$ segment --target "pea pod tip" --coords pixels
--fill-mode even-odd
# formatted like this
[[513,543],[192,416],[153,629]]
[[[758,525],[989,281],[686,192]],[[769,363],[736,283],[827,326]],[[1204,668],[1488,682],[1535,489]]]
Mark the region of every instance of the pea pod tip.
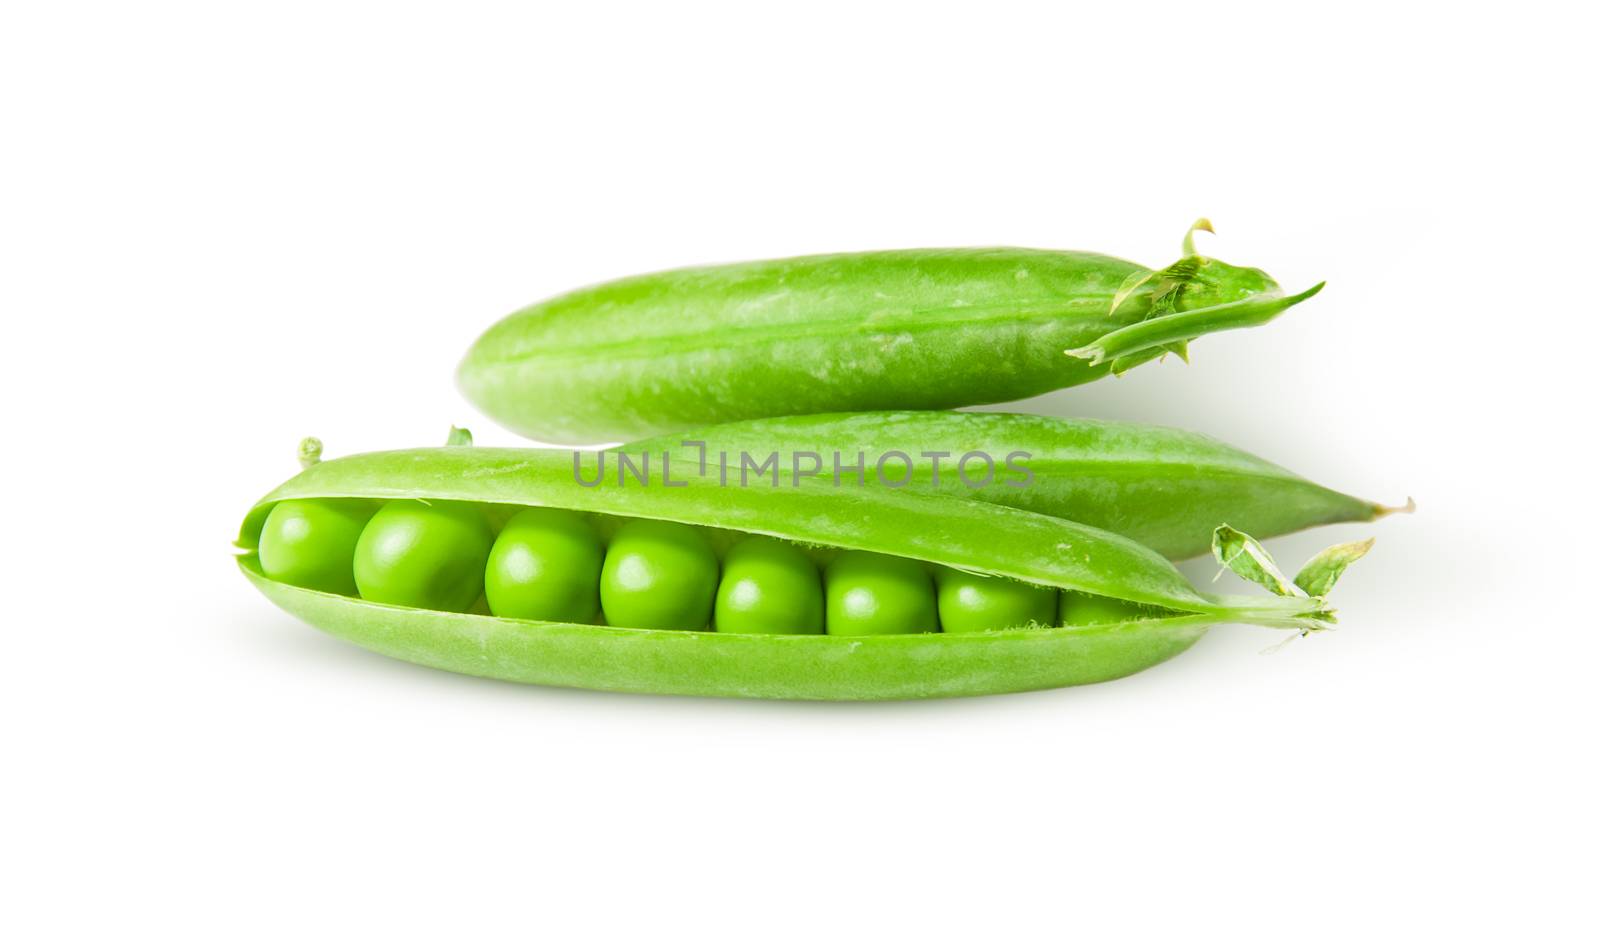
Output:
[[1406,501],[1403,505],[1394,507],[1378,504],[1374,505],[1375,516],[1381,517],[1398,514],[1410,514],[1416,512],[1417,506],[1414,497],[1408,496]]

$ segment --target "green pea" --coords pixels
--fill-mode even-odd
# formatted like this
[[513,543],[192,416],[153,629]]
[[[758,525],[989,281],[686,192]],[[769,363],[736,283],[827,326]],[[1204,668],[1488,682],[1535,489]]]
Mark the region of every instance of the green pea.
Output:
[[263,525],[259,543],[259,557],[264,575],[276,581],[315,590],[349,596],[357,595],[352,562],[357,543],[366,524],[376,510],[375,505],[365,500],[325,499],[286,500],[274,506]]
[[495,537],[482,510],[474,504],[450,501],[395,500],[384,505],[368,523],[356,546],[354,557],[354,578],[362,598],[375,602],[452,612],[468,612],[483,592],[485,565]]
[[815,564],[795,546],[772,538],[753,536],[736,543],[726,555],[715,604],[714,625],[720,632],[783,634],[821,634],[825,631],[822,589]]
[[537,620],[593,623],[598,620],[600,608],[598,591],[605,549],[597,531],[588,521],[572,511],[540,508],[524,510],[512,518],[501,531],[489,555],[484,579],[489,610],[493,615]]
[[1055,625],[1057,611],[1056,590],[1005,578],[977,575],[947,567],[939,567],[936,572],[939,619],[945,632],[969,632],[1018,627]]
[[937,607],[931,578],[926,568],[917,561],[870,552],[848,551],[839,555],[825,570],[826,604],[826,630],[829,635],[907,634],[939,631]]
[[1059,604],[1059,619],[1062,626],[1076,626],[1119,623],[1173,614],[1172,610],[1163,610],[1157,607],[1073,591],[1062,591]]
[[703,532],[685,524],[650,520],[638,520],[624,524],[613,537],[602,568],[599,587],[602,610],[608,625],[632,628],[694,630],[704,629],[708,624],[717,587],[718,569],[715,553]]

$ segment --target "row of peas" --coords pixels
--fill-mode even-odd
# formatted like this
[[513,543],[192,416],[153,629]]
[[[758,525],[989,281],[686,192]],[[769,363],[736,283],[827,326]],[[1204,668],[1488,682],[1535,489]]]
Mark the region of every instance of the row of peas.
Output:
[[591,520],[566,510],[529,508],[517,511],[497,534],[482,506],[452,501],[286,500],[273,508],[260,534],[259,556],[264,575],[282,583],[389,604],[452,612],[486,611],[496,616],[653,629],[703,630],[743,633],[861,635],[968,631],[1121,621],[1140,613],[1133,604],[1051,589],[871,552],[838,551],[823,569],[799,546],[764,536],[743,536],[728,549],[720,563],[706,531],[686,524],[640,519],[623,522],[607,543]]

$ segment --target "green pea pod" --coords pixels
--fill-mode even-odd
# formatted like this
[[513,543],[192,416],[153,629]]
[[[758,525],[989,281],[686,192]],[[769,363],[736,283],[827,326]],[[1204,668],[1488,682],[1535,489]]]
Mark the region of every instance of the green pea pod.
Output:
[[821,414],[732,423],[636,442],[616,450],[631,456],[653,455],[658,474],[666,454],[673,472],[705,470],[720,477],[725,465],[732,481],[759,480],[787,485],[803,480],[904,484],[908,488],[973,498],[1068,519],[1124,535],[1175,560],[1206,553],[1215,527],[1226,521],[1255,536],[1268,537],[1333,522],[1368,521],[1397,510],[1330,490],[1271,463],[1204,436],[1175,429],[1106,421],[1061,419],[1016,414],[910,411]]
[[[799,699],[897,699],[1007,692],[1101,681],[1127,675],[1177,655],[1214,624],[1247,623],[1306,631],[1331,627],[1333,615],[1320,596],[1209,597],[1200,593],[1162,556],[1120,536],[1054,517],[968,499],[882,488],[809,483],[799,487],[721,486],[712,480],[687,479],[684,486],[581,484],[571,452],[447,447],[358,455],[314,464],[267,495],[247,514],[239,538],[241,569],[270,599],[312,625],[380,653],[457,672],[515,681],[625,691]],[[924,635],[826,636],[744,634],[634,629],[521,620],[392,606],[289,586],[266,578],[254,551],[271,508],[280,501],[330,498],[454,500],[493,506],[539,506],[678,522],[782,538],[807,545],[871,551],[1154,607],[1162,616],[1100,625]]]
[[884,409],[940,409],[1013,400],[1098,379],[1172,351],[1184,356],[1188,340],[1206,333],[1262,324],[1319,289],[1287,296],[1267,273],[1196,255],[1190,231],[1181,260],[1160,271],[1099,254],[1012,248],[917,250],[826,255],[662,272],[601,284],[527,307],[492,326],[472,347],[457,373],[464,393],[492,418],[525,437],[569,443],[620,441],[729,421],[818,412]]

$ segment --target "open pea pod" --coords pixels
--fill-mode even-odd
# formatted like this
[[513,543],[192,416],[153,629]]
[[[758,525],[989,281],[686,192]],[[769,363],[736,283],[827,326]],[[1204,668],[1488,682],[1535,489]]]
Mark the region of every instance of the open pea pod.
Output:
[[1270,537],[1328,523],[1370,521],[1396,510],[1329,489],[1278,466],[1203,435],[1170,428],[1098,420],[1049,418],[1032,415],[938,411],[898,411],[818,414],[736,422],[633,442],[616,450],[635,457],[651,454],[658,474],[665,460],[675,472],[729,473],[733,479],[784,483],[837,477],[840,483],[870,482],[987,501],[1064,518],[1124,535],[1174,560],[1207,553],[1215,527],[1224,521],[1253,536]]
[[[1202,595],[1161,555],[1120,536],[1062,519],[974,500],[874,487],[835,487],[823,481],[788,487],[721,485],[715,480],[688,479],[680,486],[605,483],[585,487],[570,452],[447,447],[357,455],[314,464],[267,495],[246,516],[238,540],[240,569],[271,600],[315,627],[385,655],[456,672],[521,682],[638,692],[828,700],[897,699],[998,693],[1089,683],[1125,676],[1180,654],[1213,624],[1248,623],[1305,631],[1328,628],[1334,619],[1324,600],[1293,590],[1287,595],[1220,598]],[[806,545],[875,552],[1148,606],[1162,615],[1097,625],[936,634],[895,634],[858,637],[649,630],[523,620],[392,606],[287,585],[266,578],[255,551],[272,506],[285,500],[346,499],[464,501],[495,507],[544,507],[675,522],[786,539]]]
[[1017,248],[930,249],[823,255],[659,272],[600,284],[526,307],[493,325],[472,346],[457,372],[462,391],[487,414],[521,435],[546,441],[588,444],[627,440],[729,421],[818,412],[887,409],[943,409],[1013,400],[1099,379],[1172,352],[1185,357],[1189,340],[1208,333],[1264,324],[1321,288],[1288,295],[1263,271],[1198,255],[1190,230],[1179,261],[1158,270],[1098,253]]

